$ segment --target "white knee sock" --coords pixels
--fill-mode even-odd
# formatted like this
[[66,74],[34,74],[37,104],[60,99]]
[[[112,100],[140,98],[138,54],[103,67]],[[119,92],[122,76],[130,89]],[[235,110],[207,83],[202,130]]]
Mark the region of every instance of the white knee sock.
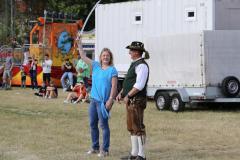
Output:
[[138,155],[138,136],[131,136],[131,140],[132,148],[131,155],[136,156]]
[[139,136],[137,137],[138,139],[138,144],[139,150],[138,151],[138,155],[144,158],[145,158],[144,145],[145,147],[145,136]]

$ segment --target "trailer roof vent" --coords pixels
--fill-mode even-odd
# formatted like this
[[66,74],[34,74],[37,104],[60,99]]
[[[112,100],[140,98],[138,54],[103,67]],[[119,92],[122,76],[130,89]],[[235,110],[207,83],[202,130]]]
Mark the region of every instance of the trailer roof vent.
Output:
[[133,24],[142,24],[142,13],[140,12],[135,12],[133,18]]
[[196,21],[196,15],[197,17],[196,12],[196,8],[194,7],[188,7],[190,8],[185,8],[185,20],[188,21]]

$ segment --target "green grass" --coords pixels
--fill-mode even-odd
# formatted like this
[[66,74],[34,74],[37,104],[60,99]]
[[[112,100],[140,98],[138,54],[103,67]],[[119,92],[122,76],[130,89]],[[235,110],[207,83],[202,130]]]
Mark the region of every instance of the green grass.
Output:
[[[86,156],[86,152],[91,146],[88,121],[88,104],[68,105],[62,104],[63,100],[67,93],[63,93],[59,91],[60,94],[58,99],[51,99],[49,100],[35,97],[32,90],[28,89],[13,88],[13,90],[8,91],[0,90],[0,160],[92,160],[99,159],[95,156]],[[153,102],[149,102],[145,114],[145,122],[147,133],[147,139],[146,150],[147,158],[151,160],[159,160],[157,159],[171,160],[238,160],[240,156],[240,114],[239,110],[233,111],[213,110],[188,110],[182,113],[164,112],[158,112]],[[130,150],[130,139],[129,134],[126,129],[126,113],[124,104],[115,104],[111,112],[112,116],[110,120],[111,136],[110,156],[104,159],[111,160],[116,160],[123,155],[127,155]]]

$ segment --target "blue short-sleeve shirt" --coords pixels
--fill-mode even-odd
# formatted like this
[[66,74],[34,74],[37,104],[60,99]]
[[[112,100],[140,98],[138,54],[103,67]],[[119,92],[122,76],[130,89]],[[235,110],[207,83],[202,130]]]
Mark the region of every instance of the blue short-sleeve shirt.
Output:
[[102,69],[100,63],[96,61],[93,61],[92,64],[92,82],[91,97],[94,99],[105,103],[109,98],[111,90],[112,84],[112,79],[113,77],[117,77],[118,75],[116,68],[112,66],[110,66],[106,69]]

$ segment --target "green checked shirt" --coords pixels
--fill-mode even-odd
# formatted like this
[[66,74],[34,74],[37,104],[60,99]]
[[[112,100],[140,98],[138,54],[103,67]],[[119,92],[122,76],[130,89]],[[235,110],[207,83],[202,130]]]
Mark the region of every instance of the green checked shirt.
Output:
[[[79,59],[76,66],[76,70],[78,74],[78,78],[82,78],[81,79],[85,77],[90,78],[90,69],[89,65],[85,63],[82,59]],[[85,70],[81,73],[80,74],[80,69],[81,69]]]

